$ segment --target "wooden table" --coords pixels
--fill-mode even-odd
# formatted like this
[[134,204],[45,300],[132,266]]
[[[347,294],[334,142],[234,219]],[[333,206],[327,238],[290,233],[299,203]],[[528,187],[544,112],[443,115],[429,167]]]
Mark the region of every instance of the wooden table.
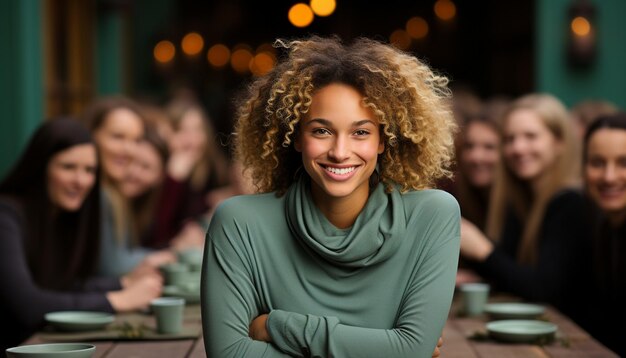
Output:
[[[485,324],[489,321],[485,315],[473,317],[463,317],[458,315],[459,309],[459,299],[455,298],[443,333],[444,341],[441,358],[485,358],[489,357],[510,358],[580,358],[584,357],[603,358],[619,358],[617,355],[597,341],[567,317],[563,315],[553,308],[548,306],[542,318],[558,326],[556,338],[552,343],[543,346],[531,344],[513,344],[497,342],[490,339],[473,339],[477,333],[481,336],[486,334]],[[497,302],[520,301],[511,297],[501,296],[491,298],[490,302]]]
[[[441,358],[544,358],[548,357],[563,358],[580,358],[584,357],[603,358],[618,358],[618,356],[607,349],[569,319],[550,307],[546,309],[545,319],[558,325],[557,339],[553,343],[543,346],[527,344],[515,344],[501,343],[490,340],[477,340],[470,338],[478,332],[485,332],[485,324],[487,320],[485,316],[471,317],[461,317],[457,315],[458,300],[456,298],[443,332],[444,342]],[[102,341],[90,342],[96,345],[95,357],[117,358],[162,357],[172,358],[181,357],[206,358],[203,339],[200,335],[193,339],[170,340],[160,341]],[[186,306],[185,321],[192,324],[201,323],[199,306]],[[44,343],[38,333],[23,344],[31,344]],[[496,298],[497,301],[503,301],[503,298]],[[148,320],[153,319],[147,315]]]

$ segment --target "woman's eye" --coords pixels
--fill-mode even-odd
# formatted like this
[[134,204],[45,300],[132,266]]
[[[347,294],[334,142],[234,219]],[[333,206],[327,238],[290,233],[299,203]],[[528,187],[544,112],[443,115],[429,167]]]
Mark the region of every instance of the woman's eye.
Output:
[[588,162],[588,164],[592,167],[596,168],[600,168],[604,166],[605,165],[604,160],[603,160],[599,158],[590,158]]
[[323,128],[316,128],[312,130],[312,133],[316,135],[323,135],[330,134],[330,133],[327,129]]
[[364,136],[369,134],[369,131],[365,130],[357,130],[356,132],[355,130],[355,135],[360,136]]

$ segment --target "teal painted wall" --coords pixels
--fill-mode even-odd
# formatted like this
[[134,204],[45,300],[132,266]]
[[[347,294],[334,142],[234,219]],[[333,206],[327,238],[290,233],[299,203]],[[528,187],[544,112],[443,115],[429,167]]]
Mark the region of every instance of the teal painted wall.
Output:
[[42,36],[42,0],[2,0],[0,4],[0,42],[2,49],[0,56],[0,177],[4,176],[20,154],[33,132],[43,119],[43,110],[44,96],[43,87]]
[[123,21],[120,12],[110,9],[106,11],[100,11],[97,16],[96,36],[97,40],[95,48],[96,52],[95,56],[97,77],[96,78],[98,95],[107,95],[118,94],[122,92],[124,88],[124,65],[123,52],[124,48],[123,33]]
[[535,80],[537,91],[552,93],[564,101],[566,105],[570,106],[584,99],[603,99],[611,101],[626,110],[626,0],[595,0],[590,2],[596,6],[595,23],[597,27],[597,52],[595,62],[591,67],[583,69],[575,69],[567,64],[566,46],[569,33],[568,10],[572,0],[536,0],[536,67]]

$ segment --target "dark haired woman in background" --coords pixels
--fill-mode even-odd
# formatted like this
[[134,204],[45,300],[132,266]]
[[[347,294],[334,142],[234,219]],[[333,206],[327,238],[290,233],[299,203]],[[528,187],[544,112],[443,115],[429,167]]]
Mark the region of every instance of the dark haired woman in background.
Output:
[[45,313],[61,310],[125,311],[146,307],[151,299],[159,296],[161,287],[160,277],[149,275],[129,275],[119,279],[92,279],[97,263],[99,242],[98,238],[99,200],[96,150],[88,131],[77,121],[70,119],[57,119],[46,122],[37,130],[17,164],[0,185],[0,304],[1,328],[0,341],[1,349],[18,344],[42,325]]
[[595,217],[593,243],[593,280],[596,285],[590,292],[596,304],[587,305],[592,309],[588,324],[583,324],[590,333],[622,357],[626,357],[626,309],[624,305],[626,301],[626,241],[626,112],[600,117],[590,125],[584,139],[584,175],[586,192],[598,209]]

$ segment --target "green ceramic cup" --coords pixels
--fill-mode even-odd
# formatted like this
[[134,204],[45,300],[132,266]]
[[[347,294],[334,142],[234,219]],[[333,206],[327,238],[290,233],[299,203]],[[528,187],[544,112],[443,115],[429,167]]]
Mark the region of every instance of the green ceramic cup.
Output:
[[44,344],[26,345],[10,348],[6,350],[7,357],[12,358],[88,358],[92,357],[95,352],[95,346],[91,344],[77,343],[52,343],[50,344]]
[[474,316],[483,313],[485,305],[488,299],[490,288],[489,284],[479,283],[468,283],[460,286],[460,289],[462,301],[462,308],[464,313],[469,316]]
[[178,263],[171,263],[164,265],[160,266],[160,269],[163,274],[166,285],[176,285],[180,284],[185,281],[185,279],[189,274],[189,266],[184,264]]
[[182,329],[183,313],[185,304],[185,300],[182,298],[168,297],[161,297],[151,301],[151,308],[156,318],[157,324],[157,332],[164,334],[179,333]]
[[202,262],[203,258],[203,251],[198,249],[189,249],[177,252],[178,262],[189,265],[193,271],[195,267],[201,267]]

